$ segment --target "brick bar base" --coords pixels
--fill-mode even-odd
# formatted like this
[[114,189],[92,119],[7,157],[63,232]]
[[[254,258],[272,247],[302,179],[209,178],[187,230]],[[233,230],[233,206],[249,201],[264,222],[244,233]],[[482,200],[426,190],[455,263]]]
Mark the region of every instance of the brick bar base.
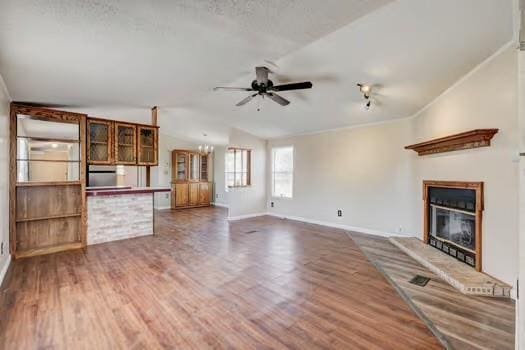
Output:
[[148,235],[153,235],[153,193],[147,193],[145,194],[130,194],[99,196],[87,197],[87,208],[88,212],[87,229],[87,235],[88,245]]

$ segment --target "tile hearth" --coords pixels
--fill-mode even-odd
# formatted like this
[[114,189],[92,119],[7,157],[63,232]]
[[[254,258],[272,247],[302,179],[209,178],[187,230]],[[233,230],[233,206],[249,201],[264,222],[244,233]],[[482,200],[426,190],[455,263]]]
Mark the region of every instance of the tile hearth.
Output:
[[390,237],[391,243],[446,281],[464,294],[480,296],[501,297],[510,298],[511,287],[508,285],[474,269],[458,261],[452,257],[444,254],[432,247],[413,237],[408,238],[404,237]]

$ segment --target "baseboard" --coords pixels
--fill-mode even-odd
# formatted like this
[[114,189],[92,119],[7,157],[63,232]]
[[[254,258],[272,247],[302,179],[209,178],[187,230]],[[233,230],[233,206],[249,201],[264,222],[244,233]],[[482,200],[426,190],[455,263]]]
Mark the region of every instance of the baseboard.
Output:
[[8,270],[11,263],[11,257],[9,254],[7,262],[0,272],[0,286],[2,286],[3,282]]
[[161,207],[156,207],[153,209],[158,210],[162,210],[171,209],[171,207],[169,206],[165,206]]
[[386,237],[406,237],[411,235],[406,234],[394,233],[372,229],[341,224],[331,222],[315,220],[301,217],[286,215],[276,213],[272,213],[268,212],[267,215],[285,219],[324,226],[341,229],[348,231],[352,231],[366,234],[379,236]]
[[210,203],[214,206],[226,208],[229,208],[229,205],[224,203],[216,202],[215,202]]
[[237,216],[232,217],[228,217],[228,221],[233,221],[246,219],[263,216],[267,216],[269,214],[265,212],[266,213],[261,213],[249,214]]

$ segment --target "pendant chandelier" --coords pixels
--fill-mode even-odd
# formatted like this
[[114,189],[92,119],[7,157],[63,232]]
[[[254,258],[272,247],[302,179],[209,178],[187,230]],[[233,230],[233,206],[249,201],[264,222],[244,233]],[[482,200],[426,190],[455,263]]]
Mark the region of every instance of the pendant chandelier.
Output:
[[[207,155],[212,153],[214,149],[214,147],[205,143],[198,146],[199,153],[202,155]],[[202,134],[204,135],[202,136],[207,137],[207,134],[205,133]]]

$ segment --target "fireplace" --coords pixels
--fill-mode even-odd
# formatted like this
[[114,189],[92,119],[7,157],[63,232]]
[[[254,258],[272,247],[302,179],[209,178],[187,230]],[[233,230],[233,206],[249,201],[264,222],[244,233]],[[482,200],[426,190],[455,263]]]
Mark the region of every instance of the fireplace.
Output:
[[481,225],[483,205],[483,182],[460,182],[424,181],[424,234],[424,239],[426,243],[466,264],[472,266],[481,272]]

